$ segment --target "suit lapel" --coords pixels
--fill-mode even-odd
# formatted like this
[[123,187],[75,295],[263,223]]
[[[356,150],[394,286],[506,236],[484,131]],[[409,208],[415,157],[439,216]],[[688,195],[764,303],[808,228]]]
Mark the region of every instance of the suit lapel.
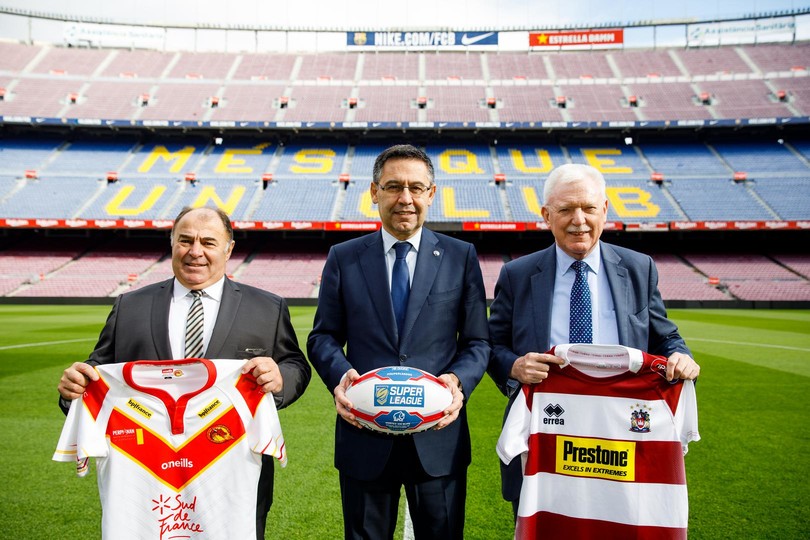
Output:
[[627,344],[629,339],[629,330],[628,325],[629,317],[630,295],[632,291],[627,285],[628,281],[628,274],[627,270],[621,263],[621,258],[610,245],[600,242],[602,262],[611,291],[616,315],[619,343],[623,344]]
[[406,313],[403,332],[400,343],[409,335],[421,310],[425,303],[429,293],[432,288],[444,255],[444,249],[440,247],[438,238],[432,231],[423,228],[421,241]]
[[241,292],[238,285],[226,277],[222,294],[221,303],[212,335],[207,348],[204,354],[205,358],[219,358],[223,347],[226,340],[231,331],[241,299]]
[[154,346],[157,353],[157,357],[161,359],[173,359],[169,337],[169,310],[173,292],[174,279],[173,278],[161,283],[159,292],[152,298],[151,312],[148,316],[151,322],[151,330]]
[[535,330],[537,338],[538,352],[544,352],[550,348],[551,317],[556,271],[556,253],[553,245],[539,252],[537,260],[536,273],[531,276],[531,288],[533,315],[536,322]]
[[396,323],[391,299],[388,275],[383,249],[382,234],[379,232],[368,235],[356,254],[364,276],[364,281],[367,285],[372,302],[383,327],[387,330],[386,335],[397,337]]

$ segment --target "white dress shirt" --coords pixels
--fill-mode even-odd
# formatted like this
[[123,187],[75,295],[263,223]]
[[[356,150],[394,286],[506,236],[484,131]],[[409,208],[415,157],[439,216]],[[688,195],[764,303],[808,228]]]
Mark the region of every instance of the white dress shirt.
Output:
[[[400,241],[384,229],[381,229],[383,242],[384,254],[385,252],[389,289],[390,290],[393,269],[396,259],[396,251],[393,245]],[[405,241],[411,244],[411,248],[406,257],[406,263],[408,267],[409,275],[409,283],[412,284],[419,249],[421,241],[422,228],[420,227],[417,232]]]
[[[607,277],[602,265],[600,246],[597,242],[595,249],[583,260],[587,265],[587,278],[591,296],[592,326],[593,344],[619,344],[618,328],[614,303]],[[557,263],[552,306],[550,342],[552,346],[569,343],[570,295],[576,272],[570,267],[575,260],[555,245]]]
[[[169,337],[173,359],[184,359],[185,339],[185,331],[187,316],[193,300],[189,289],[183,286],[175,277],[173,287],[173,294],[169,310]],[[219,280],[203,290],[202,300],[204,312],[203,352],[206,351],[216,322],[224,288],[224,276]]]

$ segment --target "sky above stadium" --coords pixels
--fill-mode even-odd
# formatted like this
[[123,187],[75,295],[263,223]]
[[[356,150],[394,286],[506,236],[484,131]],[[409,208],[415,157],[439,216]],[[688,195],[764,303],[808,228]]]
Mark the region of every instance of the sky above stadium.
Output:
[[246,0],[0,0],[2,6],[43,12],[109,19],[116,22],[167,25],[193,25],[216,24],[278,27],[399,30],[413,28],[473,29],[479,27],[507,29],[516,27],[540,29],[558,25],[580,26],[645,21],[691,20],[696,21],[737,18],[757,13],[810,8],[810,0],[686,0],[671,1],[635,0],[370,0],[296,0],[292,1]]

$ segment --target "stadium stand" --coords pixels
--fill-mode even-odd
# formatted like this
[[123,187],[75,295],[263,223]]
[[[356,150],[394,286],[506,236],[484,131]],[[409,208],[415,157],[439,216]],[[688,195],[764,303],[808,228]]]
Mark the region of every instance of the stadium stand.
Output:
[[352,92],[352,86],[296,86],[291,93],[292,104],[284,111],[283,121],[340,122],[345,121],[348,110],[347,102]]
[[217,96],[220,100],[217,106],[213,110],[210,116],[210,121],[222,121],[226,120],[241,121],[275,121],[279,113],[278,103],[283,96],[285,88],[279,85],[268,85],[250,84],[238,85],[232,84],[224,87],[223,92],[218,92]]
[[659,273],[659,289],[664,299],[669,300],[675,299],[682,300],[697,300],[701,301],[729,300],[730,298],[715,286],[708,284],[708,278],[678,256],[669,254],[654,254],[653,258]]
[[176,56],[176,53],[169,52],[142,50],[115,50],[112,58],[103,69],[100,76],[107,77],[118,77],[124,79],[147,79],[160,78]]
[[627,50],[623,51],[610,53],[610,57],[615,64],[621,77],[633,77],[657,79],[664,77],[675,77],[683,75],[681,71],[668,50]]
[[[50,117],[190,121],[393,121],[385,112],[394,109],[401,121],[467,122],[606,121],[734,118],[747,117],[794,117],[808,114],[810,79],[807,75],[807,44],[709,48],[537,53],[427,52],[257,54],[96,50],[2,43],[6,56],[0,66],[8,75],[3,83],[9,98],[0,103],[0,114]],[[356,118],[347,117],[344,101],[371,89],[367,99],[376,103]],[[406,113],[421,94],[424,88],[425,119]],[[380,88],[390,89],[397,94],[383,107]],[[280,111],[274,101],[284,96],[290,99],[289,107]],[[494,96],[499,100],[492,111],[479,103]],[[557,98],[566,97],[565,109],[556,106]],[[219,98],[222,106],[210,107],[211,97]],[[75,94],[78,102],[70,104],[71,95]],[[267,84],[267,95],[259,91]],[[637,106],[628,105],[633,96]]]
[[286,297],[299,298],[309,298],[316,297],[322,269],[326,259],[326,254],[312,253],[260,253],[253,257],[249,264],[239,276],[240,281],[244,283],[269,290]]
[[382,120],[397,122],[414,122],[419,121],[419,110],[415,104],[419,95],[419,88],[415,86],[363,86],[359,88],[358,108],[355,113],[354,121],[361,122],[370,122]]
[[161,253],[153,250],[137,251],[132,248],[121,250],[114,248],[100,248],[102,249],[89,251],[59,267],[39,280],[17,290],[11,295],[21,297],[51,297],[58,296],[91,297],[106,296],[110,294],[129,279],[134,279],[160,258]]
[[[608,220],[622,226],[712,223],[810,223],[810,140],[798,129],[751,134],[707,129],[705,133],[637,131],[551,132],[542,123],[588,123],[589,128],[652,121],[688,126],[690,121],[732,121],[736,127],[749,118],[788,120],[810,114],[809,44],[559,52],[417,51],[318,53],[167,52],[0,43],[0,113],[4,118],[105,119],[150,123],[132,131],[7,129],[0,137],[0,219],[81,220],[170,220],[185,205],[218,204],[237,222],[268,224],[364,222],[374,227],[379,220],[368,191],[374,157],[392,142],[413,141],[425,148],[436,166],[437,193],[429,219],[438,229],[478,233],[480,224],[518,223],[540,234],[543,179],[554,166],[570,161],[594,164],[605,173],[610,204]],[[664,299],[702,302],[807,300],[809,262],[800,254],[756,255],[751,264],[744,258],[656,253]],[[128,256],[102,246],[73,252],[53,263],[37,250],[17,261],[14,249],[0,247],[0,295],[26,297],[114,295],[172,275],[164,244],[118,267],[107,261]],[[242,238],[227,270],[241,280],[296,298],[314,298],[325,253],[320,243],[314,252],[247,246]],[[479,251],[488,297],[509,249],[520,240],[510,239],[501,246],[485,241]],[[431,124],[431,132],[405,134],[397,129],[367,137],[366,131],[338,131],[373,126],[374,122]],[[240,128],[239,123],[283,123],[294,131],[216,131],[215,127]],[[536,130],[513,134],[508,123],[530,123]],[[324,122],[323,131],[299,135],[297,128]],[[753,268],[750,274],[727,273],[722,264]],[[207,129],[170,129],[190,121]],[[455,123],[455,133],[442,132],[443,123]],[[622,142],[624,135],[635,135],[635,142]]]
[[605,53],[601,52],[594,54],[587,52],[574,52],[562,54],[548,54],[549,68],[549,73],[553,79],[582,79],[586,80],[601,79],[608,79],[616,76],[607,60]]
[[415,81],[420,78],[419,73],[420,56],[418,54],[400,53],[393,52],[391,53],[363,54],[361,57],[363,61],[362,80],[369,82],[376,81]]
[[474,122],[490,122],[489,110],[485,106],[486,93],[484,88],[479,86],[454,86],[427,86],[427,97],[433,101],[433,106],[427,109],[426,120],[433,122],[459,122],[471,124]]
[[716,48],[696,48],[673,51],[673,58],[683,66],[685,72],[693,76],[700,75],[719,75],[749,73],[751,69],[734,47],[718,47]]
[[518,53],[501,52],[496,54],[487,54],[489,75],[491,80],[514,81],[518,81],[525,82],[530,79],[535,80],[551,79],[545,59],[545,55]]
[[647,120],[660,120],[667,121],[675,118],[683,120],[708,120],[714,118],[708,107],[702,106],[697,98],[698,94],[691,83],[675,82],[664,82],[657,80],[645,84],[633,84],[627,85],[632,95],[636,95],[640,103],[640,115]]
[[[191,135],[182,139],[154,138],[144,144],[127,135],[113,139],[7,139],[0,142],[0,210],[9,218],[100,219],[170,219],[183,205],[213,203],[227,208],[234,220],[377,220],[363,194],[371,178],[372,161],[385,145],[374,143],[352,145],[303,141],[287,145],[249,137],[229,137],[220,143]],[[474,142],[425,145],[435,164],[439,198],[432,216],[436,221],[539,221],[543,176],[555,166],[568,161],[596,164],[605,174],[611,204],[609,219],[624,223],[736,220],[808,220],[810,213],[803,202],[810,194],[810,166],[805,156],[807,141],[749,142],[719,141],[671,143],[647,142],[628,146],[611,142],[530,145],[522,142],[491,145]],[[318,207],[306,209],[309,196],[318,201]],[[662,182],[652,182],[652,173],[661,174]],[[739,171],[746,175],[743,180],[732,180]],[[493,182],[501,174],[503,182]]]

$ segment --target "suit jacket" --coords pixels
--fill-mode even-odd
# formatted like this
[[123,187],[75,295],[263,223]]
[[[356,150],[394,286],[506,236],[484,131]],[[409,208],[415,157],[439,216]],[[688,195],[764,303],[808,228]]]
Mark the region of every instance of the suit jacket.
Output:
[[[285,300],[267,291],[234,282],[226,277],[216,323],[204,357],[209,358],[249,358],[255,356],[270,356],[276,361],[283,378],[283,392],[275,397],[277,408],[285,407],[302,395],[311,377],[311,369],[299,347]],[[173,278],[118,296],[102,330],[95,348],[86,362],[93,365],[133,361],[172,359],[168,330],[169,309],[173,288]],[[63,409],[70,403],[60,400]]]
[[[490,351],[486,318],[486,303],[482,275],[474,247],[470,244],[423,228],[402,335],[398,336],[391,298],[381,232],[376,232],[332,247],[325,263],[314,326],[307,343],[309,359],[331,392],[348,370],[354,368],[361,374],[379,367],[398,365],[415,367],[437,375],[452,372],[459,378],[466,399],[486,372]],[[373,480],[383,471],[393,444],[393,436],[356,428],[338,417],[336,422],[335,465],[341,472],[360,480]],[[442,430],[431,430],[413,435],[417,453],[426,472],[432,476],[445,476],[469,465],[471,454],[466,408],[462,407],[457,420]]]
[[[488,372],[502,392],[510,398],[508,410],[514,393],[509,391],[509,374],[515,359],[529,352],[545,352],[555,344],[550,343],[552,301],[556,272],[556,253],[555,245],[504,264],[497,281],[494,300],[490,307],[489,324],[493,350]],[[676,352],[691,354],[674,323],[669,320],[658,287],[658,274],[653,260],[647,255],[600,241],[602,264],[606,274],[614,304],[618,328],[619,344],[667,357]],[[513,461],[507,472],[502,470],[503,498],[515,501],[519,496],[521,476],[518,459]]]

